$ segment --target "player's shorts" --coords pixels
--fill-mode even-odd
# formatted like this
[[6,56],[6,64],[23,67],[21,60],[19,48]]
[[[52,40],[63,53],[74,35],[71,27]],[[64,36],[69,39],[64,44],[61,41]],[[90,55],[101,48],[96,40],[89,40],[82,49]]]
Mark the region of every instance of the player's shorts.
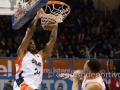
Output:
[[28,85],[24,82],[23,82],[19,87],[15,81],[14,84],[14,88],[13,86],[14,89],[12,90],[37,90],[39,89],[34,89]]

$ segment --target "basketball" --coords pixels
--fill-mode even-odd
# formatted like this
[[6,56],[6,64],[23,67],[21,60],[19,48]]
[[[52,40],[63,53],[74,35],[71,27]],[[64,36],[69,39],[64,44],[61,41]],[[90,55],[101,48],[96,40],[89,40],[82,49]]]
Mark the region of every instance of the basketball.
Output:
[[56,29],[56,27],[58,23],[56,20],[56,16],[51,14],[44,14],[41,19],[41,24],[44,30],[53,30],[55,27]]
[[43,27],[44,30],[52,30],[56,28],[57,24],[57,22],[53,22],[49,24],[44,26]]

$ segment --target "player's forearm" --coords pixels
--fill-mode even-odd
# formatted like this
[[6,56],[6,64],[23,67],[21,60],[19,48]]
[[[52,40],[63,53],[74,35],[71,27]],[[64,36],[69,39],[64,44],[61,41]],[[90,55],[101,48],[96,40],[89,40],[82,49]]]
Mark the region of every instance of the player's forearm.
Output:
[[29,27],[31,32],[34,32],[36,27],[37,21],[38,23],[38,18],[36,16],[33,21],[30,23]]
[[78,80],[73,80],[72,89],[73,90],[78,90],[78,82],[79,84]]
[[50,41],[51,39],[56,40],[57,38],[58,26],[53,30],[52,31],[50,37]]

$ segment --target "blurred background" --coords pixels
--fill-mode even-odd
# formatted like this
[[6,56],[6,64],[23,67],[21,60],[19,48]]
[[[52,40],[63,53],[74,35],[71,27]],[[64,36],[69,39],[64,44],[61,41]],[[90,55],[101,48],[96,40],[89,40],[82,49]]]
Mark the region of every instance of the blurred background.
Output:
[[[58,72],[62,72],[71,73],[76,69],[82,69],[85,62],[88,58],[96,58],[100,60],[101,60],[102,66],[102,70],[106,72],[110,72],[114,71],[115,73],[119,73],[120,71],[120,17],[120,0],[60,0],[66,3],[71,6],[71,12],[69,16],[65,19],[63,23],[59,24],[59,28],[58,37],[54,48],[48,59],[45,63],[44,66],[44,76],[43,80],[42,87],[40,87],[40,90],[71,90],[71,86],[72,82],[69,80],[59,80],[56,76],[55,78],[56,74],[53,70],[58,70]],[[17,30],[13,30],[12,27],[12,23],[11,16],[0,16],[0,77],[0,90],[3,90],[3,88],[6,82],[10,79],[14,80],[15,66],[16,51],[22,40],[25,34],[27,28],[30,22],[24,25],[21,29]],[[33,37],[35,41],[37,47],[36,51],[43,49],[45,45],[49,40],[50,31],[46,31],[42,29],[41,24],[40,26],[41,21],[38,21],[36,29]],[[106,87],[112,88],[110,89],[105,89],[108,90],[120,90],[120,83],[119,77],[117,77],[118,81],[113,80],[113,83],[108,80],[111,80],[112,82],[111,78],[105,78]],[[119,83],[119,89],[116,85],[116,81],[117,82]],[[52,76],[53,77],[48,78],[48,73]],[[53,75],[51,75],[50,71],[51,69],[52,74]],[[51,81],[53,83],[47,83]],[[63,69],[62,71],[60,70]]]

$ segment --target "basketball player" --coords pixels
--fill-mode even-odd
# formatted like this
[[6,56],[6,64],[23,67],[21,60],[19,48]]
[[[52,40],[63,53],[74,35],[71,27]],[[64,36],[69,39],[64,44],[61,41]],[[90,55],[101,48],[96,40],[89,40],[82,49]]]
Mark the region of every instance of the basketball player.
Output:
[[84,78],[83,79],[81,78],[83,75],[81,71],[80,70],[76,70],[73,75],[67,74],[60,74],[59,77],[63,79],[72,78],[73,83],[72,88],[72,90],[78,90],[78,85],[81,84],[82,84],[81,88],[83,89],[81,90],[105,90],[105,85],[103,80],[99,72],[100,72],[101,66],[100,62],[98,60],[94,59],[91,59],[87,61],[84,66],[84,70],[85,74],[84,72]]
[[41,14],[43,13],[41,9],[40,11],[37,12],[37,14],[34,19],[31,23],[27,29],[24,39],[23,38],[22,42],[17,51],[16,68],[16,81],[14,83],[14,90],[39,90],[39,87],[42,80],[43,70],[43,62],[49,55],[53,49],[54,45],[56,41],[57,35],[57,26],[53,31],[52,29],[52,33],[51,33],[49,42],[47,43],[44,49],[45,50],[40,51],[37,53],[35,53],[36,47],[34,40],[32,40],[32,37],[34,33],[37,22],[40,17],[41,19]]

